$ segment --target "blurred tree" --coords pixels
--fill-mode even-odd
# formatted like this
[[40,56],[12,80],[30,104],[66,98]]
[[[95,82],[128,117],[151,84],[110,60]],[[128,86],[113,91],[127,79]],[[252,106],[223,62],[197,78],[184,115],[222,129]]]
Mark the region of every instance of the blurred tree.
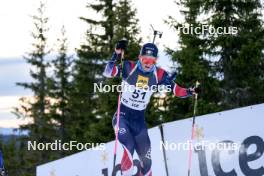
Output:
[[[133,8],[131,1],[127,0],[119,0],[116,4],[114,10],[114,34],[113,39],[114,43],[123,38],[127,39],[129,43],[126,51],[124,59],[136,61],[139,53],[141,40],[138,36],[140,31],[138,25],[138,20],[136,17],[136,9]],[[98,140],[98,136],[104,136],[103,138],[99,138],[99,142],[104,142],[114,139],[114,134],[112,124],[112,117],[117,109],[118,92],[111,93],[113,92],[106,93],[99,93],[99,100],[98,113],[102,117],[98,123],[91,126],[91,130],[93,131],[91,136],[94,140]],[[113,79],[104,80],[103,83],[105,85],[117,85],[121,83],[119,78]],[[112,48],[108,55],[108,61],[111,53],[112,54],[115,48]],[[107,136],[104,134],[109,134]]]
[[131,0],[119,0],[116,5],[115,12],[114,10],[115,18],[114,37],[114,41],[115,43],[122,38],[124,38],[128,40],[129,41],[127,50],[124,57],[130,60],[137,60],[137,58],[139,54],[140,49],[140,45],[142,41],[141,37],[139,37],[140,31],[139,25],[139,20],[136,18],[137,10],[134,8]]
[[[207,22],[216,29],[220,27],[224,27],[229,30],[229,34],[218,34],[210,35],[210,55],[218,60],[215,64],[216,70],[221,77],[221,100],[220,104],[226,109],[235,108],[264,102],[264,92],[263,94],[264,86],[264,60],[263,56],[264,40],[264,33],[263,20],[261,12],[263,8],[260,0],[224,0],[226,1],[218,0],[211,1],[206,0],[204,8],[208,17]],[[232,33],[231,27],[235,27],[237,29],[237,33]]]
[[128,50],[126,53],[125,57],[129,59],[135,59],[139,51],[139,44],[142,40],[138,38],[139,31],[137,24],[138,20],[135,18],[136,10],[131,7],[131,2],[127,0],[120,0],[115,3],[111,0],[98,0],[96,4],[88,4],[87,8],[94,11],[102,17],[97,20],[81,17],[88,24],[89,28],[86,33],[86,44],[83,44],[78,51],[79,60],[76,61],[74,80],[75,93],[74,98],[74,106],[78,107],[78,112],[74,113],[76,118],[74,121],[75,129],[80,129],[74,132],[76,139],[80,138],[94,142],[105,142],[114,138],[114,135],[111,122],[112,117],[117,107],[117,93],[104,93],[94,92],[94,87],[93,83],[99,83],[111,85],[120,83],[119,79],[110,80],[106,80],[102,75],[104,67],[114,50],[115,44],[119,39],[126,38],[129,42]]
[[[57,39],[59,47],[58,50],[58,56],[52,61],[53,65],[54,76],[49,79],[49,94],[50,98],[54,101],[51,106],[49,115],[55,120],[54,126],[57,132],[53,138],[59,139],[63,142],[69,142],[70,135],[69,133],[71,122],[75,119],[70,113],[71,111],[69,103],[71,100],[70,98],[72,89],[71,76],[72,57],[67,55],[67,50],[68,46],[66,35],[65,27],[62,25],[61,34],[61,38]],[[61,156],[65,156],[65,151],[60,151]]]
[[97,123],[99,120],[97,116],[98,106],[98,95],[94,91],[94,83],[98,83],[102,79],[103,61],[105,61],[114,45],[113,39],[114,31],[114,17],[113,10],[114,6],[112,0],[101,0],[96,4],[88,4],[87,7],[91,12],[96,12],[102,16],[99,16],[99,20],[82,17],[80,18],[88,24],[88,29],[86,33],[85,43],[81,44],[80,48],[77,51],[78,58],[75,62],[75,65],[73,71],[73,90],[70,104],[74,119],[71,124],[71,138],[80,142],[91,142],[89,137],[86,135],[90,133],[90,125],[93,123]]
[[[180,48],[176,50],[171,49],[167,47],[167,54],[171,56],[172,60],[176,62],[176,66],[172,69],[177,72],[176,81],[180,86],[186,87],[190,87],[194,85],[197,79],[201,84],[202,93],[199,97],[198,110],[199,108],[198,114],[205,114],[221,110],[217,107],[217,103],[219,100],[218,94],[219,82],[216,78],[212,70],[212,64],[206,55],[207,47],[207,38],[201,33],[196,32],[191,30],[197,27],[202,27],[202,22],[198,19],[202,13],[203,1],[199,0],[181,0],[179,4],[181,12],[184,17],[184,22],[180,22],[176,19],[171,16],[165,21],[170,27],[179,32],[179,40]],[[168,97],[165,102],[165,121],[169,121],[173,120],[180,119],[192,116],[192,98],[185,99],[181,99],[169,96]],[[188,29],[188,32],[185,31]]]
[[49,62],[45,59],[49,52],[47,48],[47,33],[49,29],[47,28],[48,19],[45,15],[45,11],[46,5],[42,2],[40,2],[40,6],[37,10],[37,14],[32,17],[34,25],[35,30],[31,33],[34,40],[32,44],[32,51],[28,53],[25,59],[31,66],[30,74],[33,82],[23,83],[18,83],[16,84],[32,91],[33,95],[30,99],[29,97],[24,97],[20,99],[21,103],[20,107],[16,108],[15,112],[18,118],[26,118],[29,122],[28,124],[22,125],[20,129],[28,131],[28,136],[21,138],[21,142],[24,147],[20,149],[24,151],[24,157],[20,159],[25,163],[20,165],[21,169],[20,176],[28,175],[35,175],[36,166],[48,161],[53,157],[52,152],[42,151],[28,151],[26,145],[28,141],[36,141],[36,143],[47,142],[52,142],[52,137],[55,132],[53,125],[52,117],[48,115],[49,111],[50,99],[48,96],[49,91],[48,86],[48,79],[46,71],[49,66]]
[[18,176],[19,176],[23,169],[22,167],[21,169],[21,165],[25,163],[25,162],[22,161],[22,158],[24,158],[24,154],[23,150],[20,150],[20,145],[21,143],[19,142],[20,140],[18,136],[14,135],[0,135],[0,150],[2,151],[3,155],[5,168],[8,172],[9,175]]

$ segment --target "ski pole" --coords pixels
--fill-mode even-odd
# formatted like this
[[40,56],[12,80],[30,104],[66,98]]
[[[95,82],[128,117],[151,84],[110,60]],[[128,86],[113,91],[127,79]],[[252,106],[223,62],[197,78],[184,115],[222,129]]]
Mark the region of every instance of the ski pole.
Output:
[[115,142],[114,151],[114,155],[113,170],[114,170],[116,162],[116,155],[117,151],[118,139],[119,123],[120,115],[120,103],[121,105],[120,101],[121,97],[121,92],[118,97],[118,104],[117,117],[117,121],[115,129]]
[[158,35],[160,39],[162,36],[163,32],[155,30],[153,26],[151,24],[151,27],[153,31],[153,40],[152,42],[154,45],[156,37]]
[[[115,138],[114,153],[113,169],[113,172],[116,164],[116,160],[118,143],[118,136],[119,126],[120,114],[121,98],[122,92],[120,92],[118,98],[118,103],[117,116],[117,120],[115,128]],[[121,55],[121,61],[120,66],[121,64],[120,72],[120,76],[122,82],[122,74],[123,66],[124,50],[126,49],[120,49],[122,50]],[[127,46],[127,42],[126,40],[121,40],[121,42],[123,41],[125,46],[126,44]]]
[[[191,144],[189,148],[189,153],[188,168],[188,176],[190,176],[191,172],[192,160],[192,146],[194,138],[195,128],[195,123],[196,115],[197,107],[198,93],[194,93],[194,104],[192,124],[191,142]],[[196,80],[195,88],[199,88],[198,87],[200,83],[197,81]]]

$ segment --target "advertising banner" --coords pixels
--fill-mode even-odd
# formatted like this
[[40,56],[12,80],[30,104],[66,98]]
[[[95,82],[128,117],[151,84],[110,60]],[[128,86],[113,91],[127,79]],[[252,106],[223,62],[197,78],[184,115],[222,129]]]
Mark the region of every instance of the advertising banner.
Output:
[[[42,165],[37,167],[37,176],[121,176],[120,167],[120,163],[123,152],[122,147],[120,143],[118,144],[117,159],[117,163],[113,173],[113,161],[114,141],[105,144],[105,150],[95,150],[97,149],[91,150],[87,150],[64,158]],[[151,145],[153,164],[152,162],[153,167],[152,172],[153,170],[153,175],[157,175],[161,176],[165,175],[165,167],[163,155],[162,151],[160,151],[160,143],[161,139],[159,127],[156,127],[149,130],[148,132],[151,139]],[[134,154],[134,176],[138,175],[139,171],[140,163],[137,156],[136,151]]]
[[[195,133],[195,140],[191,142],[192,118],[163,124],[161,132],[158,126],[149,130],[149,135],[151,139],[152,159],[152,166],[153,176],[180,176],[187,175],[188,171],[189,150],[192,146],[192,152],[191,175],[194,176],[264,176],[264,104],[252,106],[196,117]],[[121,176],[120,167],[120,163],[123,152],[121,145],[119,144],[117,155],[117,163],[113,172],[113,155],[114,141],[105,144],[105,150],[88,150],[57,160],[37,167],[37,176]],[[140,163],[135,152],[134,154],[134,176],[138,175]]]
[[[264,170],[264,104],[237,109],[196,117],[195,135],[195,139],[193,142],[193,149],[191,175],[196,176],[264,176]],[[192,119],[183,120],[169,123],[163,125],[164,135],[163,145],[165,148],[168,167],[169,172],[169,176],[180,176],[187,175],[189,158],[188,151],[190,145],[192,121]]]

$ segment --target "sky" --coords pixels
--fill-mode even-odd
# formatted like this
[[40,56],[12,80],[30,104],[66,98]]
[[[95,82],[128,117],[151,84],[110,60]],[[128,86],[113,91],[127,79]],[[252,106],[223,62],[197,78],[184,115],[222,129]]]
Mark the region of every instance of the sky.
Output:
[[[22,57],[26,52],[30,50],[32,39],[30,32],[33,27],[32,20],[30,16],[35,14],[39,4],[38,0],[9,0],[0,2],[0,88],[0,127],[16,128],[21,124],[26,123],[26,121],[21,119],[17,119],[15,115],[11,113],[13,107],[17,107],[19,98],[23,96],[31,96],[29,91],[15,85],[16,82],[29,82],[31,79],[29,75],[30,66],[26,64]],[[47,4],[46,14],[50,18],[49,22],[48,45],[49,48],[56,48],[55,44],[58,36],[59,36],[62,25],[64,25],[66,29],[66,33],[69,43],[69,53],[74,53],[75,49],[79,47],[80,43],[84,42],[84,36],[87,26],[79,17],[84,16],[93,17],[95,14],[87,10],[86,4],[94,1],[92,0],[44,0]],[[163,31],[163,37],[160,39],[156,39],[159,48],[161,52],[158,64],[167,69],[171,64],[168,57],[165,56],[163,50],[165,45],[173,48],[177,48],[177,44],[178,38],[177,34],[164,23],[164,20],[170,15],[180,20],[182,20],[179,10],[173,0],[160,1],[146,0],[132,0],[133,7],[137,8],[137,16],[141,30],[141,35],[144,43],[152,40],[153,32],[150,26],[152,24],[156,30]]]

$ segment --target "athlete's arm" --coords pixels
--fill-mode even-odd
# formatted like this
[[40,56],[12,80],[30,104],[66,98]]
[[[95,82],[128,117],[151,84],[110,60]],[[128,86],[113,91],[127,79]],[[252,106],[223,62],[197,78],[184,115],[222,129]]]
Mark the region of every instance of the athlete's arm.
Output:
[[159,84],[167,86],[169,86],[171,90],[172,90],[174,95],[181,98],[186,98],[190,96],[192,96],[193,92],[186,88],[180,86],[176,83],[173,80],[168,74],[165,70],[159,83]]
[[106,77],[110,78],[114,77],[118,77],[120,74],[120,65],[117,65],[116,62],[119,57],[120,57],[118,53],[114,52],[110,60],[107,64],[104,71],[103,75]]
[[124,53],[127,47],[127,40],[123,40],[125,39],[118,41],[115,47],[115,51],[112,56],[110,60],[106,66],[104,71],[103,75],[110,78],[113,77],[119,77],[120,75],[121,70],[122,70],[120,65],[116,65],[116,61],[120,58],[124,56]]
[[117,52],[113,53],[111,60],[108,62],[105,68],[103,75],[109,78],[118,77],[120,77],[121,69],[122,71],[122,78],[127,78],[129,74],[135,66],[135,63],[133,61],[125,60],[123,62],[122,68],[120,63],[119,65],[116,64],[116,60],[121,56],[115,53]]

